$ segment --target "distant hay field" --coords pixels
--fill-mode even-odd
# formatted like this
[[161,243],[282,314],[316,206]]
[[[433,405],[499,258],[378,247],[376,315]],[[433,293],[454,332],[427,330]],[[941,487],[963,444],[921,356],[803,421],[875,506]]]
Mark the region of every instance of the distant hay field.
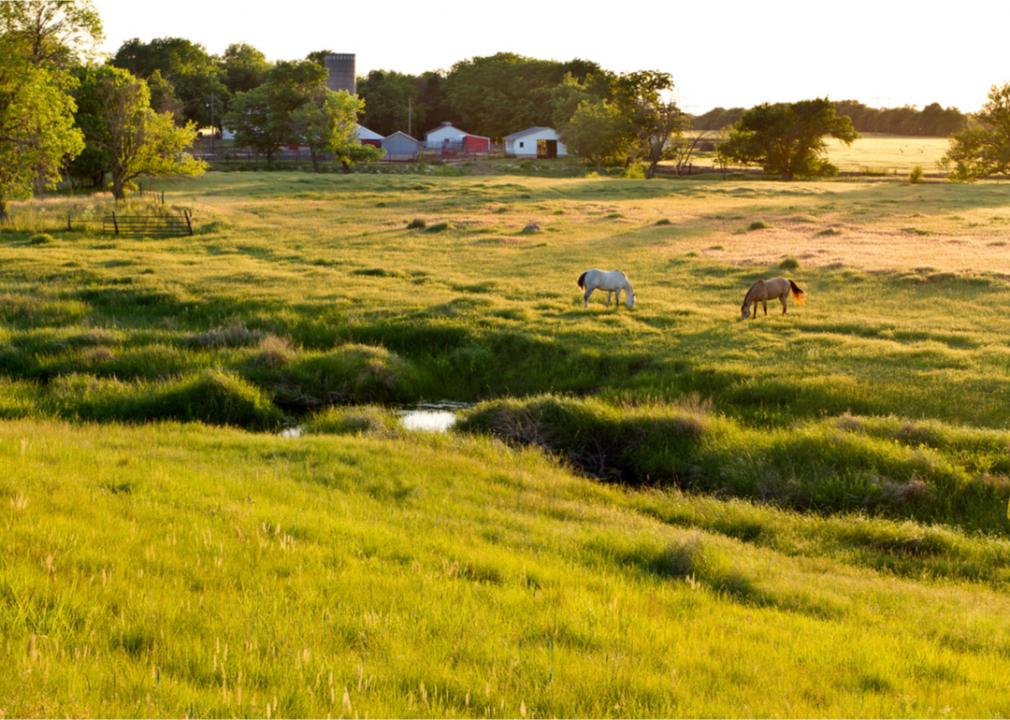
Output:
[[848,147],[836,139],[828,140],[828,154],[830,159],[843,172],[863,172],[907,175],[914,166],[920,166],[926,174],[940,172],[938,164],[949,147],[948,138],[898,136],[866,133]]

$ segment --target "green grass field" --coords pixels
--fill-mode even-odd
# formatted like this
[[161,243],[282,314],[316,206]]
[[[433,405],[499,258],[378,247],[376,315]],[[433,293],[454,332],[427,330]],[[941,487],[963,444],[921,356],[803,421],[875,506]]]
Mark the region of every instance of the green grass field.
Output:
[[[421,174],[212,173],[195,181],[163,182],[169,204],[194,208],[196,236],[159,240],[60,230],[67,214],[99,216],[109,203],[101,196],[63,197],[13,205],[14,225],[0,232],[0,461],[0,611],[1,715],[595,715],[985,716],[1008,714],[1010,427],[1010,202],[1005,185],[848,181],[789,183],[714,178],[646,181],[518,175],[456,176],[456,169],[436,166]],[[400,431],[388,409],[424,400],[477,402],[447,437]],[[739,304],[752,281],[782,273],[808,293],[807,304],[741,322]],[[598,293],[586,311],[575,278],[588,267],[623,268],[636,286],[636,309],[606,307]],[[302,438],[276,437],[294,423],[307,429]]]

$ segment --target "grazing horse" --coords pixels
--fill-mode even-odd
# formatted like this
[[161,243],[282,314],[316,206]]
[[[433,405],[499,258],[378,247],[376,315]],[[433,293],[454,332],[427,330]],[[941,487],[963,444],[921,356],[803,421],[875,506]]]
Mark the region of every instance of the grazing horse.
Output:
[[791,292],[797,304],[802,304],[805,300],[805,292],[791,280],[783,277],[778,277],[768,280],[758,280],[748,291],[744,299],[741,309],[741,319],[748,319],[751,315],[751,308],[753,304],[753,317],[756,318],[758,302],[763,305],[765,315],[767,315],[767,300],[778,298],[781,301],[783,314],[787,313],[787,297]]
[[599,289],[608,291],[607,305],[610,305],[611,295],[616,291],[616,302],[620,303],[620,295],[622,290],[626,291],[626,304],[629,309],[633,309],[635,302],[634,291],[626,275],[621,270],[605,271],[591,269],[582,273],[578,279],[578,287],[584,289],[584,306],[588,308],[589,299],[594,290]]

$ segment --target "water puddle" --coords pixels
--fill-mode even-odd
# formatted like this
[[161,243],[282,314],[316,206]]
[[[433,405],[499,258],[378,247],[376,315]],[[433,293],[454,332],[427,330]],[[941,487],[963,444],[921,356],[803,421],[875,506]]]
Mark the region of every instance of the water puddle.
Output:
[[[466,403],[445,401],[434,403],[422,403],[409,408],[401,408],[394,410],[399,416],[402,425],[406,430],[428,432],[447,432],[455,423],[460,411],[471,406]],[[279,433],[279,437],[292,438],[299,438],[303,436],[304,430],[303,426],[297,425],[284,429]]]
[[459,411],[468,407],[466,403],[445,402],[420,404],[412,408],[398,411],[404,429],[431,432],[446,432],[455,424]]

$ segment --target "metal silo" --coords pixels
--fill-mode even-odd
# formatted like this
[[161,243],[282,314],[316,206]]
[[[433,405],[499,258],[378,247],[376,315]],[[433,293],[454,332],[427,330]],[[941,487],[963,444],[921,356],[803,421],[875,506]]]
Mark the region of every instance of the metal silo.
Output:
[[325,65],[328,71],[327,86],[333,90],[345,90],[352,94],[356,92],[355,54],[332,54],[325,56]]

